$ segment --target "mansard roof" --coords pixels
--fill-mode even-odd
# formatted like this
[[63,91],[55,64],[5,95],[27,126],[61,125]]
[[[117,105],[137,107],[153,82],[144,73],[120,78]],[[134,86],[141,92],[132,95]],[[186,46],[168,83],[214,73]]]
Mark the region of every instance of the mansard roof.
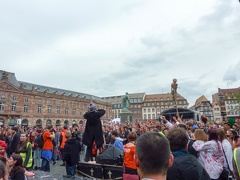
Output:
[[19,88],[20,86],[20,85],[16,78],[14,73],[4,71],[0,70],[0,79],[1,81],[4,75],[5,72],[8,79],[7,81],[14,85],[15,86]]
[[[168,100],[166,101],[172,100],[172,94],[168,93],[164,93],[166,94],[147,94],[145,97],[145,101],[155,101],[156,98],[156,101],[163,101]],[[177,96],[178,100],[186,100],[184,97],[177,93]]]
[[84,93],[73,91],[57,88],[50,87],[36,84],[20,81],[18,81],[14,73],[4,71],[0,70],[0,80],[5,80],[14,85],[15,87],[20,88],[20,85],[23,89],[28,90],[34,90],[40,92],[45,92],[50,94],[54,94],[68,96],[84,98],[91,100],[103,101],[101,98],[96,96]]
[[23,89],[28,90],[30,90],[34,89],[35,91],[42,92],[46,92],[50,94],[54,94],[68,96],[84,98],[92,100],[104,101],[101,98],[93,95],[85,94],[87,93],[82,93],[74,91],[67,90],[63,89],[50,87],[41,85],[39,85],[31,83],[19,81],[22,85]]

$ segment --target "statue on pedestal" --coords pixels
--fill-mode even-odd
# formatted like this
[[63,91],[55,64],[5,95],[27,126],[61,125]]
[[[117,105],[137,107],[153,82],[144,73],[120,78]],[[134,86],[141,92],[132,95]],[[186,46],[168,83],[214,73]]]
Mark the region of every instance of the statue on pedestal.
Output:
[[122,111],[128,111],[128,106],[129,108],[130,102],[128,96],[128,95],[127,91],[126,93],[122,99]]

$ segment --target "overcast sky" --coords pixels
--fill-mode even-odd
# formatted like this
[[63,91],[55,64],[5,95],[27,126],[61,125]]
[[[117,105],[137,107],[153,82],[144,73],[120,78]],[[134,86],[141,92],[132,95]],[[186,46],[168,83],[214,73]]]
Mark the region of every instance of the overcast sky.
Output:
[[211,95],[217,92],[218,88],[233,88],[240,87],[240,4],[238,0],[173,0],[169,1],[163,0],[62,0],[43,0],[39,1],[25,0],[0,0],[0,69],[15,73],[17,80],[86,93],[102,97],[107,96],[121,95],[127,92],[132,93],[143,92],[150,94],[170,92],[173,78],[177,78],[179,86],[178,92],[186,98],[192,106],[197,98],[204,95],[211,101]]

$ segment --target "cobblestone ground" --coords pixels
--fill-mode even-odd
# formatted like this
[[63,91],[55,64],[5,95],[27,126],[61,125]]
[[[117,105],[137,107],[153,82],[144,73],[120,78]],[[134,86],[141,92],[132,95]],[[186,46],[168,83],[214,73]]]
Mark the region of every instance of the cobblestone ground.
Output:
[[[35,176],[33,177],[29,177],[28,180],[68,180],[71,178],[64,178],[63,175],[66,175],[66,171],[65,166],[59,166],[63,163],[62,160],[58,160],[54,166],[52,160],[50,163],[50,173],[41,171],[35,171]],[[85,178],[81,176],[77,175],[75,179],[84,180],[92,180],[92,178]],[[83,157],[80,159],[82,160],[85,158]]]

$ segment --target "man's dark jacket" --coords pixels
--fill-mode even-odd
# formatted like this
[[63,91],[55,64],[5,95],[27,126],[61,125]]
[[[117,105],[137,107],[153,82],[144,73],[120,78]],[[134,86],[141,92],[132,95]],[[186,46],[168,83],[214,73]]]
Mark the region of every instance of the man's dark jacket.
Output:
[[174,161],[172,166],[169,169],[168,167],[167,176],[167,180],[210,180],[210,178],[207,172],[197,160],[197,158],[190,154],[185,150],[183,149],[184,150],[177,151],[172,153],[174,157]]
[[69,166],[74,166],[78,163],[79,159],[80,152],[81,150],[81,146],[79,142],[74,138],[70,138],[65,141],[65,143],[63,151],[63,161],[66,161],[66,164]]
[[84,118],[87,119],[87,120],[84,133],[83,136],[83,141],[82,141],[86,146],[91,147],[93,143],[94,139],[98,148],[99,147],[103,145],[104,141],[103,137],[103,133],[102,126],[100,118],[105,114],[105,110],[101,109],[96,110],[98,111],[88,112],[84,114]]
[[18,151],[18,147],[20,140],[20,135],[17,133],[12,136],[14,137],[11,137],[11,138],[8,145],[6,152],[7,152],[8,156],[10,156],[14,153],[17,153]]

